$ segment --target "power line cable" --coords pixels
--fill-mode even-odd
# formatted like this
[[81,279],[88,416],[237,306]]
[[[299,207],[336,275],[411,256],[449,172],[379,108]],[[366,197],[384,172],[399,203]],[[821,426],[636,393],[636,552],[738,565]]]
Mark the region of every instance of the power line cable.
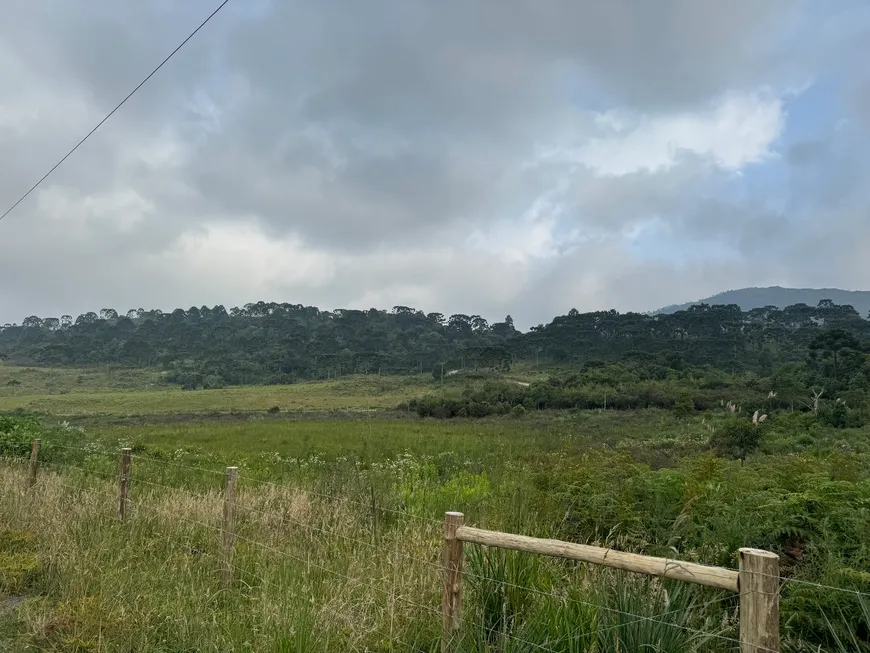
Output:
[[0,222],[5,218],[35,190],[113,115],[137,92],[189,41],[230,1],[223,0],[180,44],[161,61],[159,65],[150,72],[140,83],[72,148],[56,163],[25,193],[0,216]]

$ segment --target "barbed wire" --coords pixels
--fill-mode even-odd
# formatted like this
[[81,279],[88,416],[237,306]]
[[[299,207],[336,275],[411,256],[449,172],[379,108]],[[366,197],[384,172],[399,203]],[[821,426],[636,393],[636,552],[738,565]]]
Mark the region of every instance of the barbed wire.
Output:
[[[379,550],[381,547],[371,542],[353,537],[282,515],[281,519],[306,529],[343,540],[372,549]],[[198,494],[185,489],[171,486],[137,478],[136,482],[163,489],[173,492],[179,492],[197,498],[215,501],[223,500],[219,494],[209,495]],[[505,581],[480,575],[464,569],[463,576],[505,585],[554,598],[554,594],[526,586],[515,585]],[[400,551],[397,547],[393,552],[399,556],[441,572],[445,569],[443,564],[428,561],[416,556]],[[234,501],[229,503],[234,507],[265,517],[272,517],[273,513]],[[560,597],[568,601],[588,606],[594,606],[609,610],[606,606],[584,602],[568,597]],[[86,472],[83,468],[67,465],[66,466]]]
[[[515,584],[505,580],[488,577],[465,569],[462,573],[464,577],[480,580],[527,591],[532,593],[550,598],[556,598],[590,607],[594,607],[607,611],[620,612],[606,606],[548,592],[527,586]],[[331,537],[336,537],[368,548],[381,549],[376,544],[315,526],[311,524],[290,518],[284,518],[290,522]],[[212,500],[220,500],[220,495],[200,495],[181,488],[174,487],[139,479],[138,482],[200,498]],[[445,569],[443,564],[428,561],[401,551],[394,550],[400,556],[443,573]],[[236,534],[237,538],[307,563],[308,561],[251,538]],[[233,506],[265,516],[271,516],[271,513],[234,502],[230,502]],[[219,533],[223,532],[221,528],[185,517],[179,517],[185,520],[213,530]],[[128,498],[129,505],[147,509],[153,512],[158,512],[156,508]],[[86,472],[90,471],[82,468],[66,464],[60,465],[80,470]],[[648,618],[630,613],[621,613],[627,616],[637,616],[641,621]],[[117,499],[117,495],[110,498]]]
[[[661,620],[667,613],[653,617],[640,615],[569,597],[560,597],[553,593],[499,579],[495,579],[469,571],[464,571],[463,576],[514,588],[553,598],[560,598],[584,605],[630,617],[636,621],[615,625],[611,628],[623,627],[631,623],[647,621],[677,628],[690,632],[739,644],[739,639],[709,633],[671,622]],[[236,534],[236,538],[257,547],[298,561],[351,583],[368,585],[367,581],[352,578],[341,573],[251,538]],[[363,546],[377,548],[377,545],[287,517],[281,516],[288,521],[331,537],[338,537]],[[777,578],[783,581],[803,584],[817,588],[850,593],[865,596],[869,594],[855,590],[827,585],[821,583],[761,573],[757,575]],[[78,470],[86,476],[92,474],[107,479],[116,479],[118,475],[56,461],[42,461],[47,468],[58,467]],[[214,500],[220,500],[220,494],[200,495],[184,488],[157,483],[146,479],[136,478],[135,482],[188,495]],[[95,492],[114,500],[118,498],[109,493],[96,491],[93,487],[73,486],[57,481],[58,485],[80,492],[85,491]],[[273,516],[270,512],[233,501],[233,505],[247,511],[267,516]],[[445,566],[426,561],[397,550],[398,554],[443,571]],[[221,528],[184,517],[179,519],[202,526],[218,533],[224,532]],[[160,513],[157,509],[128,499],[130,505]],[[439,616],[441,612],[424,605],[409,603]],[[284,489],[291,486],[261,480],[262,484]],[[345,498],[324,495],[332,499],[345,502]],[[223,472],[194,468],[198,471],[208,471],[219,475]],[[173,464],[149,458],[147,460],[162,464]],[[718,598],[701,607],[706,607],[724,598]],[[395,596],[398,600],[408,602],[406,598]],[[306,487],[299,490],[313,494]],[[388,595],[388,591],[381,588],[375,588]],[[20,459],[20,463],[26,463],[27,459]],[[564,637],[571,637],[576,633],[570,633]],[[533,646],[534,642],[523,642]],[[740,570],[725,568],[736,572]],[[19,459],[12,458],[13,463]]]
[[[776,578],[784,583],[808,586],[818,589],[848,593],[852,595],[870,598],[870,593],[854,589],[839,587],[822,583],[778,575],[768,574],[761,572],[752,572],[756,575],[771,578]],[[164,465],[196,471],[207,472],[223,476],[224,472],[198,467],[187,466],[148,457],[136,456],[133,457]],[[183,491],[200,498],[212,500],[213,496],[198,494],[180,487],[164,485],[136,477],[134,481],[174,491]],[[303,487],[300,491],[339,502],[345,502],[355,505],[360,505],[371,508],[369,504],[321,493]],[[47,461],[40,464],[60,464],[87,474],[90,473],[103,476],[105,478],[112,478],[115,476],[98,470],[87,469],[66,463],[59,463],[55,461]],[[280,489],[292,487],[288,484],[282,484],[245,477],[245,479]],[[293,523],[339,537],[347,537],[337,533],[331,533],[308,524],[288,519]],[[85,453],[98,453],[109,456],[109,452],[99,452],[55,444],[64,448]],[[257,512],[256,508],[236,503],[243,509]],[[417,517],[409,513],[403,511],[392,511],[403,515]],[[739,574],[739,569],[727,567],[722,568]],[[372,544],[359,540],[353,540],[359,543],[369,546]],[[375,510],[389,510],[377,505]],[[21,463],[26,463],[27,459],[23,459]],[[268,514],[263,511],[258,511],[262,514]]]
[[[281,514],[281,520],[327,536],[341,539],[359,545],[378,550],[380,546],[369,541],[356,538],[289,517]],[[130,482],[141,484],[175,493],[181,493],[187,496],[208,501],[226,501],[219,493],[203,494],[175,486],[168,485],[140,478],[135,478]],[[118,477],[105,472],[87,469],[67,463],[52,462],[45,463],[47,466],[73,469],[87,474],[92,473],[107,479],[113,479]],[[436,563],[430,562],[404,552],[397,548],[392,552],[401,557],[415,561],[439,571],[443,571],[443,566]],[[233,507],[268,518],[273,517],[274,513],[241,503],[237,500],[230,503]],[[300,492],[307,493],[307,489],[301,489]]]
[[[131,453],[131,459],[179,469],[213,475],[223,478],[225,474],[225,469],[214,469],[172,461],[161,460],[151,456]],[[439,527],[443,526],[443,522],[437,519],[415,514],[407,511],[394,509],[381,505],[374,506],[378,512],[394,514]],[[304,490],[313,496],[334,501],[352,504],[371,509],[371,502],[356,500],[346,496],[338,496],[303,486]],[[97,450],[58,444],[47,439],[46,444],[89,455],[94,454],[114,457],[119,455],[121,451],[114,453],[103,450]],[[244,481],[274,487],[280,489],[289,487],[290,483],[279,483],[257,478],[253,476],[244,476]],[[231,465],[220,462],[221,466],[227,467],[239,465]]]
[[[338,538],[363,547],[380,550],[380,546],[371,542],[313,525],[313,524],[282,515],[281,520],[330,537]],[[546,596],[550,598],[557,598],[591,607],[596,607],[606,610],[611,609],[606,606],[582,601],[566,596],[559,597],[551,592],[546,592],[527,586],[511,584],[507,581],[484,576],[464,569],[463,576],[509,586]],[[222,497],[217,493],[210,495],[200,494],[185,489],[158,483],[142,479],[136,479],[136,482],[173,492],[182,493],[196,498],[214,501],[223,501]],[[421,564],[442,573],[445,569],[444,564],[428,561],[397,549],[392,550],[396,555]],[[265,517],[272,517],[273,513],[234,501],[230,503],[233,507]],[[63,466],[79,470],[88,473],[85,469],[63,463]],[[639,617],[642,621],[646,617]]]
[[[584,637],[594,635],[598,637],[608,632],[646,621],[651,621],[679,627],[671,622],[659,621],[664,617],[675,613],[685,611],[683,606],[651,617],[638,615],[631,613],[621,613],[638,617],[631,621],[616,624],[603,628],[596,623],[593,630],[583,630],[583,625],[550,642],[554,645],[570,640],[576,637]],[[483,624],[471,623],[467,616],[460,616],[460,621],[475,628],[479,626],[488,633],[506,637],[541,650],[559,653],[555,649],[523,639],[516,634],[494,628],[487,628]],[[703,609],[730,597],[717,597],[695,609]],[[715,634],[698,631],[697,632],[707,637],[716,637]],[[589,603],[589,607],[601,608],[603,606]]]
[[[865,592],[849,588],[844,588],[787,576],[777,575],[753,571],[754,575],[771,578],[776,578],[785,583],[809,586],[832,591],[837,591],[870,598],[870,592]],[[212,470],[195,466],[183,465],[173,462],[163,461],[149,457],[134,455],[133,457],[150,461],[169,466],[176,466],[189,470],[217,474],[223,476],[225,472],[218,470]],[[309,494],[338,502],[345,502],[371,509],[371,504],[351,499],[347,497],[340,497],[323,493],[309,488],[303,488]],[[400,515],[442,527],[443,522],[404,511],[391,509],[381,506],[376,506],[376,510]],[[259,484],[279,488],[285,488],[289,485],[246,476],[245,480]],[[740,574],[741,570],[731,567],[724,566],[720,568]],[[713,573],[708,577],[714,577]],[[671,561],[678,564],[678,561]]]
[[[279,584],[269,580],[251,570],[229,562],[223,556],[198,548],[195,554],[213,559],[219,566],[228,565],[239,575],[233,579],[252,589],[254,588],[243,579],[246,577],[253,578],[264,586],[268,586],[283,592],[283,587]],[[58,486],[77,492],[88,492],[115,500],[117,496],[107,493],[97,491],[92,487],[70,485],[55,479],[53,483]],[[391,597],[414,607],[423,609],[430,614],[440,616],[441,612],[430,606],[419,604],[399,596]],[[412,645],[399,638],[393,633],[387,633],[381,628],[370,630],[388,637],[394,642],[411,649]],[[318,609],[329,613],[336,617],[345,618],[348,616],[326,605],[319,605]],[[161,533],[158,538],[175,545],[177,536]],[[222,530],[204,523],[183,518],[183,521],[200,525],[220,533]],[[368,583],[342,575],[345,580],[356,582],[371,587]],[[138,508],[147,508],[143,505],[131,501],[131,506]],[[326,568],[319,565],[311,565],[322,570]],[[149,506],[148,509],[157,512],[157,510]],[[310,562],[297,557],[307,564]],[[386,589],[381,591],[388,593]]]
[[[870,599],[870,593],[855,589],[840,587],[803,579],[754,571],[754,575],[770,578],[776,578],[783,583],[807,586],[822,590],[841,592]],[[182,464],[133,454],[134,458],[162,465],[183,469],[214,474],[223,477],[226,472]],[[302,486],[300,490],[314,496],[365,507],[371,510],[371,504],[319,492]],[[140,478],[133,478],[134,482],[139,482],[160,487],[174,491],[183,491],[204,499],[212,499],[216,497],[196,493],[179,487],[163,485]],[[86,474],[91,473],[114,479],[115,475],[97,470],[87,469],[66,463],[58,463],[54,461],[44,461],[39,464],[61,464]],[[392,510],[376,505],[374,510],[394,513],[441,525],[441,522],[402,511]],[[280,489],[286,489],[293,486],[244,476],[245,480]],[[49,442],[52,446],[56,446],[84,453],[96,453],[111,457],[111,453],[83,449]],[[287,518],[293,523],[309,528],[318,529],[310,525]],[[237,503],[242,509],[257,511],[255,508]],[[730,567],[721,568],[740,574],[740,570]],[[372,545],[361,540],[354,540],[365,545]],[[330,533],[338,537],[347,537],[336,533]],[[20,460],[26,465],[27,458]],[[260,514],[266,514],[263,510]]]
[[[238,533],[234,533],[235,539],[252,545],[264,550],[292,559],[309,567],[312,567],[330,575],[356,585],[365,585],[388,594],[387,590],[371,585],[369,579],[356,579],[314,562],[308,558],[304,558]],[[206,528],[219,534],[223,534],[225,529],[173,513],[172,518],[177,519]],[[160,514],[158,509],[136,502],[130,502],[134,508],[142,508]],[[441,612],[432,608],[411,602],[414,606],[427,609],[440,616]],[[404,601],[409,600],[399,598]]]

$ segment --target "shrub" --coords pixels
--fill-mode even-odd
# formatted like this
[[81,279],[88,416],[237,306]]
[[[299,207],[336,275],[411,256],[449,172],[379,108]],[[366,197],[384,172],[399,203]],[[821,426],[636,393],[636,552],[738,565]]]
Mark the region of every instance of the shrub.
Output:
[[674,407],[675,412],[681,417],[686,418],[690,417],[695,411],[695,403],[690,392],[685,391],[680,394],[677,400]]
[[762,425],[743,419],[736,419],[714,431],[709,441],[710,448],[719,456],[735,459],[744,460],[749,455],[758,449],[762,434]]
[[203,389],[221,389],[225,387],[225,383],[224,383],[222,378],[216,375],[213,374],[206,376],[202,382]]
[[32,441],[40,437],[42,429],[38,421],[31,417],[0,416],[0,456],[19,457],[29,456],[31,449]]
[[846,403],[838,399],[835,403],[827,405],[820,409],[817,416],[820,423],[836,428],[858,428],[862,426],[864,421],[858,411],[852,410],[847,407]]

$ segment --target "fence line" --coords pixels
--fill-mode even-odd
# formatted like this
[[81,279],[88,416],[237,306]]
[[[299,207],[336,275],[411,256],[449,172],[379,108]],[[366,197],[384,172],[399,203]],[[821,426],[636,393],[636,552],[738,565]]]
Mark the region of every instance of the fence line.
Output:
[[[368,541],[352,537],[289,517],[281,516],[282,520],[311,531],[318,532],[329,537],[335,537],[370,549],[381,550],[381,546]],[[138,478],[137,483],[174,492],[178,492],[199,499],[216,502],[221,498],[219,493],[205,494],[144,479]],[[539,595],[552,598],[552,593],[526,586],[513,584],[508,581],[495,579],[464,569],[462,573],[463,577],[492,582],[508,587],[524,590]],[[443,563],[428,561],[413,555],[396,550],[390,550],[400,557],[419,563],[436,571],[442,572],[446,569]],[[650,618],[622,612],[610,607],[583,601],[562,595],[561,599],[571,603],[592,607],[629,616],[638,616],[639,620],[646,620]],[[86,473],[93,473],[106,479],[115,478],[106,472],[94,471],[66,463],[48,463],[49,467],[63,467]],[[272,513],[236,502],[234,506],[244,511],[267,517]],[[180,518],[217,531],[216,527],[184,518]],[[149,509],[140,502],[136,502],[136,506]],[[306,488],[300,491],[307,493]]]
[[[464,570],[463,577],[486,581],[508,587],[519,589],[548,598],[556,598],[567,602],[635,618],[635,622],[649,621],[686,629],[670,622],[662,622],[660,618],[674,612],[670,611],[656,617],[644,616],[622,611],[611,607],[566,596],[561,596],[524,585],[519,585]],[[237,536],[238,539],[314,567],[329,574],[359,585],[365,582],[346,576],[300,557],[244,536]],[[371,548],[380,548],[370,542],[353,538],[287,517],[288,522],[317,531],[325,535],[342,539]],[[176,492],[180,492],[198,498],[218,501],[219,494],[207,495],[149,481],[140,479],[136,482]],[[396,555],[422,564],[442,573],[445,568],[442,564],[435,563],[395,550]],[[219,527],[185,517],[175,517],[183,521],[200,526],[221,534]],[[52,463],[48,466],[61,466],[85,472],[90,470],[64,463]],[[418,604],[411,604],[426,610],[429,614],[441,615],[441,612],[431,607]],[[135,507],[158,513],[157,510],[140,502],[134,502]],[[242,509],[266,516],[267,512],[238,504]],[[730,597],[721,597],[704,604],[709,605],[724,600]],[[86,488],[60,484],[66,487],[80,491]],[[627,624],[619,624],[610,628],[623,627]],[[701,631],[691,631],[697,634],[705,634]],[[104,477],[108,474],[97,472]],[[575,633],[570,633],[564,637],[569,637]],[[397,597],[404,602],[408,600]],[[213,553],[208,555],[217,558]]]
[[[259,548],[294,560],[305,565],[306,567],[313,568],[355,585],[368,585],[369,581],[365,579],[353,578],[300,556],[282,550],[251,538],[236,534],[235,540],[243,541]],[[140,502],[131,500],[130,505],[137,510],[142,509],[159,516],[166,516],[213,531],[219,535],[223,535],[223,528],[180,515],[165,515],[156,508]],[[78,492],[89,491],[109,499],[115,499],[114,495],[107,492],[102,492],[82,486],[75,486],[56,481],[59,486]],[[398,600],[427,611],[435,615],[442,614],[435,608],[412,602],[402,597],[394,597]],[[226,558],[212,554],[208,555],[226,563]],[[230,563],[235,569],[240,570],[238,566],[231,562]],[[373,589],[386,593],[381,587]],[[250,573],[246,569],[243,573]]]
[[[213,469],[171,461],[161,460],[155,457],[132,453],[131,459],[180,469],[208,474],[221,477],[225,474],[224,469]],[[383,506],[376,506],[379,512],[394,514],[415,520],[440,528],[442,524],[441,520]],[[371,508],[370,504],[343,496],[331,495],[315,489],[303,488],[311,495],[341,503],[347,503],[367,508]],[[90,455],[99,455],[114,458],[117,454],[108,451],[87,449],[65,445],[57,444],[52,442],[51,446]],[[253,477],[245,477],[247,482],[270,486],[277,488],[283,488],[287,485]]]
[[[285,587],[245,568],[233,564],[232,568],[241,576],[250,576],[264,585],[280,591],[286,591]],[[86,491],[105,497],[110,500],[114,499],[114,495],[107,492],[101,492],[92,487],[70,485],[55,479],[54,483],[61,487],[78,492]],[[220,555],[204,550],[198,550],[197,555],[211,558],[218,564],[215,573],[219,573],[221,566],[225,561]],[[421,609],[433,615],[441,615],[437,609],[422,604],[418,604],[397,596],[395,599]],[[396,637],[394,633],[388,633],[381,628],[371,630],[387,636],[393,641],[408,648],[409,651],[414,649],[414,645],[408,643]],[[336,617],[344,618],[348,616],[326,605],[320,605],[317,609],[327,612]],[[202,522],[182,518],[186,521],[219,532],[219,529]],[[173,544],[175,540],[171,535],[161,534],[159,538]],[[363,584],[363,581],[340,575],[343,579],[358,584]],[[140,503],[134,507],[148,509],[151,508]],[[309,562],[303,559],[292,556],[302,562]],[[322,570],[327,569],[317,565],[313,566]],[[254,589],[251,585],[246,584],[249,589]],[[337,572],[326,570],[333,574],[337,574]],[[49,464],[49,468],[55,464]],[[155,508],[150,510],[157,512]]]
[[[764,572],[755,572],[757,576],[778,578],[782,583],[805,585],[821,589],[841,592],[870,598],[870,593],[848,588],[839,587],[787,576],[769,574]],[[225,475],[225,470],[212,469],[169,461],[139,454],[131,454],[132,459],[164,466],[186,470],[206,473],[221,477]],[[371,504],[346,497],[329,494],[300,485],[299,489],[310,495],[342,503],[364,507],[371,510]],[[428,524],[442,526],[444,521],[378,505],[376,511],[390,513],[417,520]],[[49,442],[46,447],[55,447],[91,455],[99,455],[114,459],[118,454],[107,451],[87,449]],[[136,482],[163,488],[174,491],[181,491],[203,499],[215,497],[194,492],[177,486],[171,486],[137,478]],[[245,477],[245,482],[269,486],[279,489],[287,488],[288,484],[250,477]],[[52,462],[56,465],[61,464],[88,474],[94,474],[109,477],[107,473],[63,463]],[[721,566],[720,569],[739,574],[739,568]],[[240,506],[248,510],[257,510],[250,507]],[[46,464],[40,461],[39,465]]]
[[[599,547],[500,532],[466,526],[462,513],[446,513],[444,524],[443,564],[439,565],[396,550],[396,554],[441,571],[444,575],[441,611],[408,600],[380,587],[375,588],[388,596],[442,617],[442,651],[450,651],[461,620],[462,577],[477,578],[555,598],[552,593],[481,576],[463,569],[463,544],[467,543],[557,557],[643,574],[699,584],[739,594],[740,639],[701,631],[660,619],[673,611],[652,617],[629,613],[567,597],[557,597],[635,618],[635,622],[648,621],[740,645],[742,653],[779,652],[779,604],[780,582],[789,582],[870,597],[864,592],[780,576],[777,556],[770,552],[745,548],[740,550],[740,567],[736,570],[625,552]],[[355,579],[280,549],[235,532],[236,507],[248,512],[269,515],[265,510],[239,503],[236,494],[239,468],[231,467],[225,471],[224,516],[222,527],[218,527],[175,515],[178,519],[205,527],[222,535],[221,580],[228,588],[238,568],[233,560],[236,539],[298,561],[352,583],[369,585],[368,581]],[[118,477],[118,519],[124,522],[130,506],[149,508],[129,499],[133,459],[195,471],[220,474],[217,470],[182,465],[132,454],[132,448],[121,449]],[[281,519],[327,536],[340,538],[371,548],[380,549],[379,545],[282,516]],[[32,444],[25,487],[33,493],[37,480],[41,442],[36,439]],[[145,484],[212,500],[219,500],[219,495],[198,495],[187,490],[142,479],[135,480]],[[301,492],[339,502],[369,507],[366,503],[302,488]],[[64,463],[55,464],[108,479],[111,474]],[[500,637],[508,637],[542,650],[553,650],[521,639],[510,633],[499,632]],[[428,523],[428,519],[403,511],[378,508],[383,511],[413,517]],[[51,445],[88,454],[111,455],[107,452],[92,451],[59,445]],[[253,478],[247,479],[256,483],[283,489],[288,486]],[[58,483],[62,486],[83,492],[86,488]],[[576,636],[576,630],[559,638],[556,642]],[[704,606],[723,600],[719,597]],[[627,624],[617,624],[601,632]]]
[[[382,546],[368,541],[352,537],[305,522],[281,515],[281,520],[310,531],[318,532],[329,537],[334,537],[375,550],[382,550]],[[144,479],[137,478],[136,483],[166,490],[170,492],[180,492],[195,498],[217,502],[220,498],[219,493],[210,494],[204,494]],[[106,479],[115,478],[108,473],[95,470],[90,470],[66,463],[53,463],[47,463],[47,467],[62,467],[79,471],[86,474],[92,473]],[[437,571],[443,571],[443,566],[395,549],[391,551],[398,556],[420,563]],[[237,498],[232,501],[233,508],[237,508],[249,513],[253,513],[267,518],[273,514],[264,510],[240,503]],[[309,493],[307,489],[299,489],[303,493]]]
[[[549,597],[567,600],[583,605],[617,613],[624,616],[637,617],[634,621],[597,629],[598,633],[604,632],[642,621],[649,621],[679,628],[687,628],[660,619],[681,609],[672,610],[652,617],[636,615],[597,604],[564,597],[560,597],[523,586],[513,586],[534,591]],[[258,547],[292,559],[356,585],[368,585],[367,581],[347,576],[306,559],[249,538],[239,537],[239,540],[248,542]],[[489,634],[494,634],[547,653],[559,653],[555,649],[523,638],[515,634],[479,624],[480,629]],[[284,587],[234,563],[230,563],[233,570],[239,573],[240,579],[244,576],[252,577],[263,585],[284,591]],[[114,498],[113,494],[97,490],[93,487],[69,485],[58,480],[53,480],[57,485],[77,492],[91,492],[110,500]],[[433,607],[411,601],[400,596],[392,596],[396,600],[422,610],[432,616],[441,616],[441,611]],[[223,533],[219,527],[185,517],[175,515],[176,519],[208,529],[218,534]],[[196,554],[208,557],[215,560],[219,568],[216,573],[221,573],[226,560],[222,556],[200,549]],[[142,503],[130,501],[131,506],[137,509],[142,509],[163,516],[157,509]],[[389,636],[394,642],[413,649],[412,645],[397,638],[394,634],[379,629],[375,632]],[[202,498],[207,496],[160,484],[147,483]],[[50,463],[45,467],[66,467],[86,472],[90,471],[83,468],[61,463]],[[551,643],[555,644],[573,637],[580,631],[579,627]],[[347,617],[324,604],[318,607],[338,617]],[[502,581],[484,576],[473,575],[477,578],[505,585]],[[707,607],[728,597],[721,597],[703,604]],[[691,632],[712,637],[721,637],[688,628]],[[168,535],[164,534],[160,537],[170,543],[174,540]],[[388,591],[375,586],[376,590],[388,595]],[[439,565],[434,565],[440,570],[445,569]],[[730,641],[738,641],[728,638],[721,638]],[[470,623],[463,617],[465,624]]]
[[[672,568],[665,559],[626,553],[601,548],[472,528],[464,526],[464,514],[456,512],[449,512],[445,514],[443,555],[446,569],[444,574],[442,652],[447,653],[452,650],[451,643],[459,628],[462,594],[463,543],[468,542],[489,546],[571,559],[648,575],[660,576],[739,592],[740,603],[739,616],[741,653],[755,653],[759,651],[778,652],[780,643],[779,624],[779,582],[769,576],[778,577],[779,556],[770,552],[747,548],[740,549],[740,570],[736,578],[723,568],[708,568],[692,563],[680,563]],[[755,575],[755,570],[763,571],[765,575]]]

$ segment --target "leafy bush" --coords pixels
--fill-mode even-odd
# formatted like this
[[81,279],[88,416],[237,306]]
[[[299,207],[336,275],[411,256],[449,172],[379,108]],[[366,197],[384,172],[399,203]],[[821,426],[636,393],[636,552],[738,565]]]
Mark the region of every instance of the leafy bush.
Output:
[[718,455],[734,459],[745,460],[747,456],[751,454],[757,450],[761,441],[763,426],[744,419],[736,419],[714,431],[708,444]]
[[35,418],[29,417],[5,416],[0,415],[0,456],[21,458],[29,455],[31,450],[33,440],[41,437],[42,429],[40,424]]
[[864,421],[861,415],[858,411],[848,408],[845,402],[838,399],[835,403],[825,405],[819,411],[817,417],[820,423],[836,428],[858,428],[863,426]]

